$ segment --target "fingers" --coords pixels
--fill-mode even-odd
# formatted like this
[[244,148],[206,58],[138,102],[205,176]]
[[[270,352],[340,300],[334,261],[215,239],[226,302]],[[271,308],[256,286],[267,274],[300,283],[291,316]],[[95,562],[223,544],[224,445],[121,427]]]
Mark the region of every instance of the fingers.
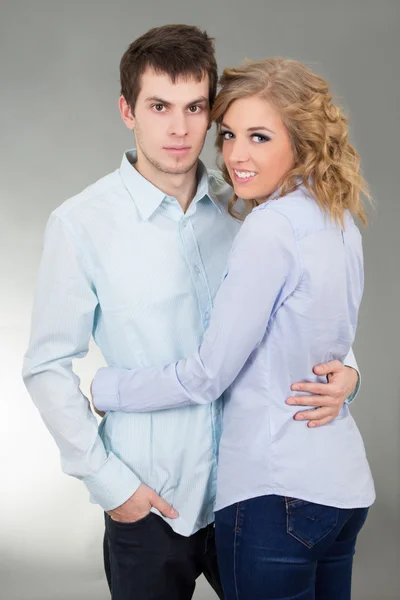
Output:
[[316,422],[326,419],[332,420],[337,417],[340,412],[341,411],[336,408],[320,407],[320,408],[308,410],[309,411],[301,411],[295,414],[294,419],[300,421],[304,421],[306,420]]
[[314,428],[323,426],[328,424],[334,420],[334,418],[330,416],[328,417],[323,418],[325,419],[321,419],[314,421],[310,421],[306,424],[310,428]]
[[342,363],[338,360],[335,360],[320,364],[314,367],[313,371],[318,375],[322,376],[323,375],[327,375],[330,373],[336,372],[342,370],[344,367]]
[[313,394],[326,395],[335,390],[332,384],[327,383],[305,382],[300,382],[292,385],[291,390],[305,392]]
[[163,515],[168,518],[177,518],[180,514],[169,504],[154,492],[153,492],[150,499],[152,505]]
[[309,396],[299,396],[289,397],[286,401],[287,405],[306,406],[314,406],[321,407],[319,406],[328,407],[337,407],[341,404],[335,397],[323,395],[313,395]]

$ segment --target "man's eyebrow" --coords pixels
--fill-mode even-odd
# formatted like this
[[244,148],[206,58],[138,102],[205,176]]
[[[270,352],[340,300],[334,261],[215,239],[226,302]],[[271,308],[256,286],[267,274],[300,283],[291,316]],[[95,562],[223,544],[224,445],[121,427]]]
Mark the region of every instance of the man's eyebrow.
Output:
[[161,104],[163,104],[167,106],[171,106],[171,103],[159,97],[155,96],[150,96],[152,97],[147,97],[145,100],[145,102],[155,102]]
[[[145,102],[154,102],[165,105],[166,106],[170,106],[173,104],[159,97],[156,96],[146,97]],[[188,103],[187,102],[186,108],[194,105],[206,102],[208,102],[208,98],[201,96]]]
[[208,98],[202,96],[190,102],[186,105],[187,107],[198,104],[206,102],[208,102]]

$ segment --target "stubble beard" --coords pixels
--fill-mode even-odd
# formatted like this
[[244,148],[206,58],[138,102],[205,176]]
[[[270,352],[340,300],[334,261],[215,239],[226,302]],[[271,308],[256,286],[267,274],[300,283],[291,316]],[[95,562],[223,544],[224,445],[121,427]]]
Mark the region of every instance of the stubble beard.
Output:
[[141,137],[140,130],[136,129],[135,133],[136,143],[146,160],[156,169],[161,172],[165,174],[176,175],[182,175],[187,173],[191,171],[196,165],[198,161],[200,153],[204,145],[205,139],[199,153],[197,157],[189,164],[182,165],[178,165],[174,167],[166,165],[155,159],[150,156],[146,151],[143,146]]
[[197,163],[198,158],[194,159],[190,164],[182,165],[178,165],[174,168],[170,166],[165,165],[158,161],[152,158],[141,148],[141,152],[149,163],[156,169],[161,172],[165,174],[176,175],[182,175],[187,173],[191,171]]

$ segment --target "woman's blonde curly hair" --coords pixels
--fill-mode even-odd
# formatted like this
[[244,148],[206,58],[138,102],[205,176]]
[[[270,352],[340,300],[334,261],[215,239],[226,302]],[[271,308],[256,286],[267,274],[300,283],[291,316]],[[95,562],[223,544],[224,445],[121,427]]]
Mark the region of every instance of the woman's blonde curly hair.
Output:
[[[366,214],[361,194],[369,199],[367,185],[360,172],[360,160],[357,152],[348,140],[347,120],[338,107],[334,104],[326,81],[301,63],[293,60],[275,57],[256,61],[247,61],[238,67],[225,69],[220,80],[221,89],[218,94],[212,112],[212,117],[219,128],[225,114],[231,103],[238,99],[256,95],[272,103],[279,113],[291,139],[295,160],[294,166],[284,178],[278,196],[284,196],[298,187],[300,180],[323,209],[327,211],[334,221],[343,224],[344,211],[347,209],[365,225],[367,221]],[[229,205],[229,213],[236,218],[243,218],[233,209],[238,198],[235,194]],[[226,166],[220,164],[226,182],[232,185]],[[221,159],[223,140],[218,134],[216,145]],[[249,201],[250,209],[261,203],[255,199]]]

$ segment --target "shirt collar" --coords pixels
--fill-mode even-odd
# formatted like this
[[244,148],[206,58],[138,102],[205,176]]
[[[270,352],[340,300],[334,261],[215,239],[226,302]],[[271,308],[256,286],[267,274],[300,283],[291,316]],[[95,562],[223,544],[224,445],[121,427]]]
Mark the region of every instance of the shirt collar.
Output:
[[217,195],[213,192],[212,187],[210,183],[210,175],[205,165],[199,159],[198,164],[197,175],[198,185],[196,193],[190,206],[194,205],[198,202],[205,199],[211,201],[215,205],[219,212],[222,212],[218,199]]
[[[137,159],[137,154],[136,149],[131,149],[124,154],[120,168],[120,175],[125,186],[135,203],[143,220],[148,220],[168,196],[138,172],[133,166]],[[217,208],[221,212],[218,200],[210,188],[209,177],[206,166],[199,160],[198,169],[198,185],[196,193],[190,206],[194,205],[205,198],[210,200]]]

